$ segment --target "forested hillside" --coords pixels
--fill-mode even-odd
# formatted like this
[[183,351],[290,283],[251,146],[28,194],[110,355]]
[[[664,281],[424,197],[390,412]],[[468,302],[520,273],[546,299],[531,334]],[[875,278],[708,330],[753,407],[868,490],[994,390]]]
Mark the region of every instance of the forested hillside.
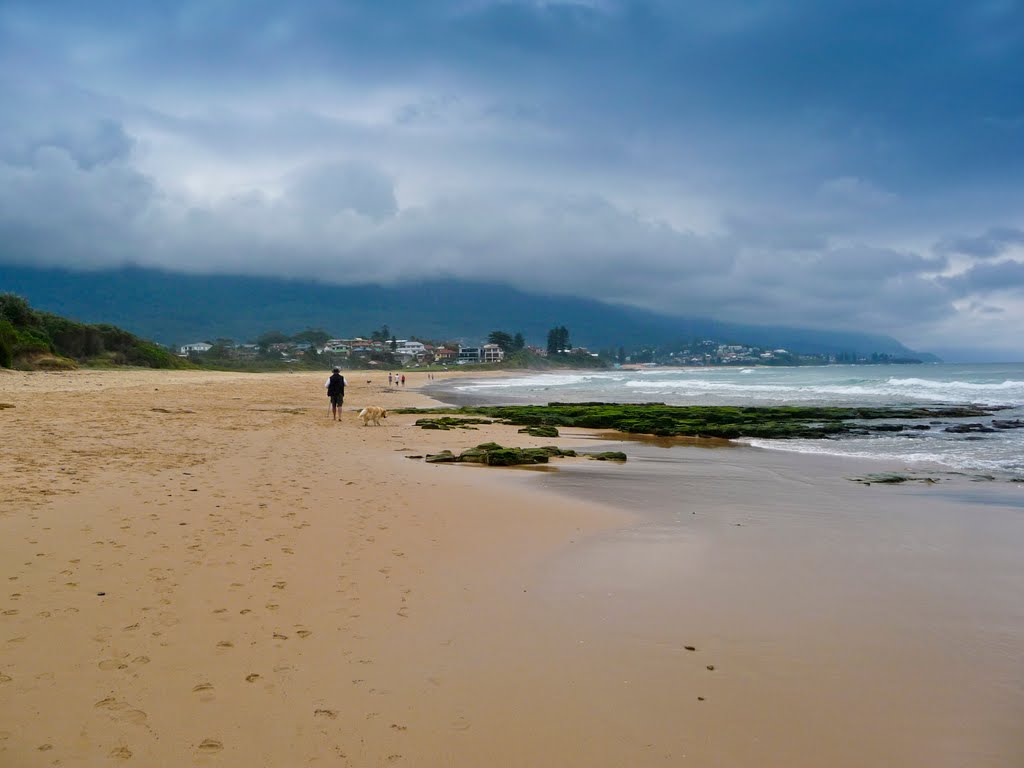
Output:
[[124,330],[108,324],[85,324],[54,314],[33,309],[24,298],[11,293],[0,293],[0,367],[31,369],[63,369],[76,367],[80,364],[101,365],[124,365],[159,368],[190,367],[188,363],[155,343],[143,340]]

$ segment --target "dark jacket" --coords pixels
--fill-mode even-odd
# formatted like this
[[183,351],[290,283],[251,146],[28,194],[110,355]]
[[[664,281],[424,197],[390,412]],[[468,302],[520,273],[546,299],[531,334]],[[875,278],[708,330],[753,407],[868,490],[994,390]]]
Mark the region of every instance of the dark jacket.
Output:
[[344,396],[345,380],[343,375],[335,373],[330,376],[327,391],[328,396]]

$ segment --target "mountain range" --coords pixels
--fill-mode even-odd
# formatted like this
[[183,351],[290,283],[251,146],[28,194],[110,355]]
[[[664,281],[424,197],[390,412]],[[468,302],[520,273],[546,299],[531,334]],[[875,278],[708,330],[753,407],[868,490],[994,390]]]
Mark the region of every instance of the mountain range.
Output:
[[249,342],[270,329],[290,334],[309,328],[321,328],[340,337],[365,336],[385,325],[397,336],[480,343],[492,329],[523,333],[528,343],[544,346],[549,328],[566,326],[573,344],[595,349],[624,347],[630,349],[688,342],[697,338],[788,350],[800,353],[884,353],[934,361],[937,357],[912,351],[890,336],[849,331],[740,324],[699,317],[659,313],[570,296],[526,292],[502,285],[448,279],[402,285],[338,285],[314,281],[227,275],[196,275],[133,267],[96,271],[81,271],[0,265],[0,291],[20,294],[35,307],[86,322],[112,323],[143,337],[173,346],[217,337]]

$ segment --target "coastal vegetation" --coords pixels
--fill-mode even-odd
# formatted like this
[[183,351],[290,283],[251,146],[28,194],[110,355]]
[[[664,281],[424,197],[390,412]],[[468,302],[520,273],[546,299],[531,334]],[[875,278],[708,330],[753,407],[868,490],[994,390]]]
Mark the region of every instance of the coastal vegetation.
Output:
[[82,323],[54,314],[33,309],[24,298],[11,293],[0,293],[0,367],[7,368],[58,370],[74,368],[81,364],[93,366],[119,366],[124,365],[157,368],[178,368],[191,367],[189,363],[156,344],[142,339],[124,330],[111,325]]
[[547,405],[487,406],[468,406],[456,408],[400,409],[400,413],[437,414],[455,414],[465,417],[484,417],[519,426],[574,427],[609,430],[637,434],[735,439],[743,437],[770,438],[825,438],[848,434],[929,430],[936,420],[990,415],[992,410],[973,406],[951,407],[831,407],[805,406],[773,407],[673,406],[660,403],[624,404],[590,402],[586,403],[551,403]]

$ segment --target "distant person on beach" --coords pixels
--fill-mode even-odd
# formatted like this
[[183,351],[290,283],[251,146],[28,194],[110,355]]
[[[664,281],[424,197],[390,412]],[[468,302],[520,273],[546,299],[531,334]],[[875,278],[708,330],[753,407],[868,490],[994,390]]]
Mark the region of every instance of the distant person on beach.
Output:
[[346,381],[339,368],[335,367],[330,377],[326,380],[325,385],[330,402],[332,417],[335,421],[339,419],[339,414],[343,401]]
[[405,376],[403,373],[401,376],[401,384],[404,388],[405,384]]
[[390,372],[389,371],[388,377],[388,381],[389,387],[392,385],[393,377],[392,373]]

